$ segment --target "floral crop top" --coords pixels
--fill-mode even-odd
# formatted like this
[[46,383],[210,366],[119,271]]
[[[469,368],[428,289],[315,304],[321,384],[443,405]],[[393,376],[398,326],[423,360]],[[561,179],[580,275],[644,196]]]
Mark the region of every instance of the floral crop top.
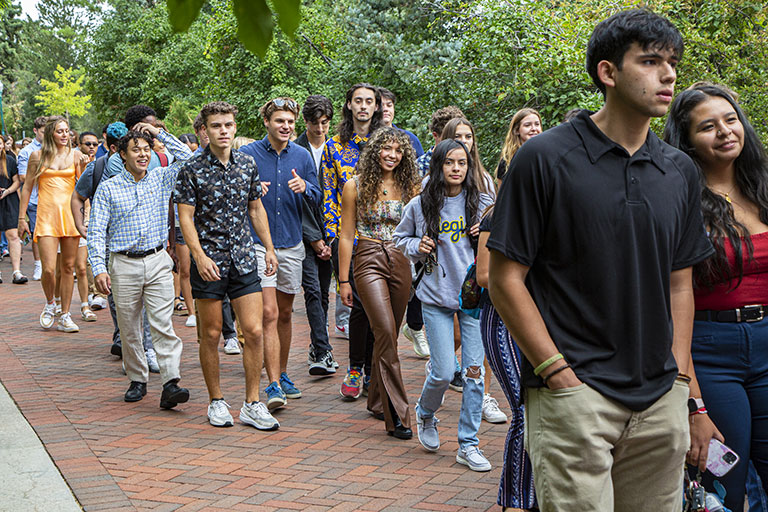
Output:
[[[375,203],[368,211],[357,211],[357,231],[359,236],[384,241],[392,241],[396,228],[402,217],[404,205],[401,200],[382,200]],[[353,178],[357,181],[357,175]]]

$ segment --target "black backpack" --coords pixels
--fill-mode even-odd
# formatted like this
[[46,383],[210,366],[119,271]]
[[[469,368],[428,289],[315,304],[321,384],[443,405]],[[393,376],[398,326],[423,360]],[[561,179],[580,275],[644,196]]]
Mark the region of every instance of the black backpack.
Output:
[[110,155],[108,154],[99,158],[94,161],[94,169],[91,177],[92,179],[91,189],[92,193],[89,199],[92,203],[94,195],[95,197],[96,190],[102,179]]

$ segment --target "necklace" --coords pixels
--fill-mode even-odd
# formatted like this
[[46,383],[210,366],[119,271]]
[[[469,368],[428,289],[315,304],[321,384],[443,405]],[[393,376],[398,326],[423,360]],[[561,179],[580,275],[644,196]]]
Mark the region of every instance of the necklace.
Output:
[[725,200],[730,204],[734,203],[733,202],[732,198],[730,197],[730,193],[733,192],[736,187],[736,185],[734,185],[729,191],[724,193],[720,191],[713,189],[715,192],[723,196],[724,196]]
[[383,196],[384,195],[386,196],[388,194],[388,190],[386,189],[382,189]]

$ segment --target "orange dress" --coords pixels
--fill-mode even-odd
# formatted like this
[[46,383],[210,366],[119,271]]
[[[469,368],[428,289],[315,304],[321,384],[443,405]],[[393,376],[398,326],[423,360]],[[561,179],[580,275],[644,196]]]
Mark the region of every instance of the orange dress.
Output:
[[38,193],[38,204],[36,225],[34,235],[34,242],[41,236],[64,237],[79,237],[80,235],[76,228],[71,209],[71,198],[77,179],[76,165],[72,164],[69,168],[59,170],[46,168],[37,179]]

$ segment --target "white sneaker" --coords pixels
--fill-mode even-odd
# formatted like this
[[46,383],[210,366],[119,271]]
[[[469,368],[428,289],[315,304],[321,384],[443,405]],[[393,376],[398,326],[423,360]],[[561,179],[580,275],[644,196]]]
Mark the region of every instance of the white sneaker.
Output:
[[471,470],[481,472],[490,471],[492,467],[489,461],[484,456],[482,451],[476,446],[471,446],[465,449],[459,448],[456,457],[456,462],[468,466]]
[[186,327],[196,327],[196,319],[195,315],[189,315],[185,323]]
[[272,416],[263,402],[256,402],[248,403],[244,402],[240,412],[240,420],[244,423],[252,426],[260,430],[275,430],[279,428],[279,422]]
[[152,348],[146,350],[146,357],[148,368],[151,373],[159,373],[160,371],[156,353],[154,349]]
[[229,427],[233,426],[233,419],[229,411],[229,405],[222,399],[217,399],[211,401],[208,407],[208,411],[207,413],[210,424],[217,427]]
[[36,281],[40,281],[41,280],[42,272],[42,266],[40,261],[35,261],[33,274],[32,279]]
[[59,297],[54,297],[55,305],[55,313],[57,316],[62,314],[61,302],[61,298]]
[[349,324],[346,324],[342,325],[336,325],[335,328],[335,332],[336,336],[347,339],[349,339]]
[[69,333],[75,332],[79,332],[79,328],[74,322],[71,318],[70,312],[63,314],[59,317],[57,330]]
[[45,329],[49,329],[53,327],[55,320],[55,304],[46,304],[41,314],[39,319],[41,327]]
[[418,357],[423,359],[430,357],[430,352],[424,328],[417,331],[412,329],[405,323],[402,328],[401,331],[408,340],[412,342],[414,351]]
[[482,409],[482,419],[490,423],[506,423],[508,419],[505,413],[500,410],[497,400],[492,397],[491,395],[486,393],[483,398]]
[[241,351],[238,340],[237,338],[230,338],[225,340],[224,349],[224,354],[235,355],[241,354]]
[[103,297],[98,296],[94,296],[92,301],[91,302],[91,308],[94,310],[99,310],[108,308],[108,304],[107,300]]

